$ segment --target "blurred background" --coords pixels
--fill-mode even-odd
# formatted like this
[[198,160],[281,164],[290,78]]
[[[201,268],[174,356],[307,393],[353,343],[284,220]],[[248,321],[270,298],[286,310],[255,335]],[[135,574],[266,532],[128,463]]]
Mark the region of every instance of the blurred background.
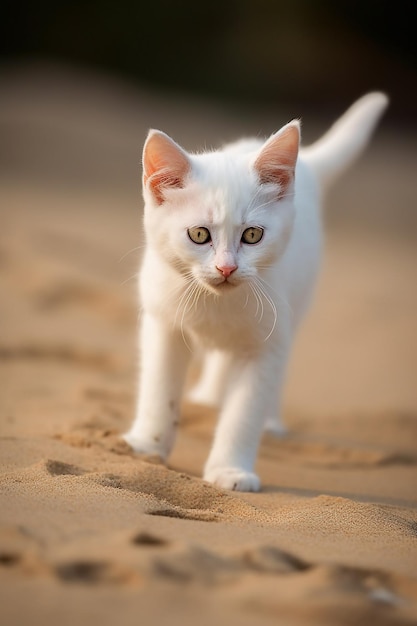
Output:
[[290,104],[301,111],[307,106],[319,111],[336,106],[342,107],[361,93],[376,88],[385,90],[393,96],[393,106],[404,122],[409,118],[415,123],[414,93],[417,64],[417,54],[412,1],[399,0],[395,3],[375,0],[294,0],[290,2],[267,0],[212,0],[206,3],[187,0],[148,2],[140,0],[120,0],[117,4],[103,0],[64,2],[43,1],[18,3],[6,0],[3,6],[1,43],[4,62],[46,61],[65,64],[122,77],[133,84],[218,100],[228,100],[245,107],[268,103]]
[[392,101],[367,152],[330,194],[325,219],[328,236],[324,270],[315,307],[301,338],[288,387],[289,405],[319,412],[325,392],[329,411],[344,409],[348,397],[353,406],[416,407],[415,371],[417,367],[415,278],[417,229],[416,158],[417,121],[416,108],[417,49],[413,1],[332,0],[212,0],[206,3],[187,0],[149,2],[122,0],[6,2],[2,4],[0,79],[0,268],[6,278],[7,298],[3,298],[2,330],[6,343],[75,342],[122,352],[127,369],[134,363],[135,302],[134,287],[141,233],[140,159],[143,142],[149,127],[163,128],[187,149],[196,150],[249,134],[268,136],[293,117],[302,117],[304,143],[312,141],[357,98],[371,89],[386,90]]
[[[387,92],[392,101],[383,123],[383,134],[392,131],[392,148],[383,158],[393,160],[401,137],[407,172],[400,168],[396,187],[387,179],[378,180],[384,207],[378,207],[378,222],[408,232],[416,227],[410,211],[410,195],[402,183],[415,165],[417,48],[412,1],[399,0],[393,8],[392,2],[372,0],[361,2],[354,0],[294,0],[290,2],[266,0],[213,0],[205,2],[161,0],[157,3],[127,0],[114,3],[101,0],[82,2],[18,2],[4,1],[0,29],[0,174],[5,180],[25,174],[38,182],[117,187],[137,193],[138,167],[143,140],[149,127],[162,128],[189,149],[216,146],[241,134],[268,135],[294,116],[302,118],[304,143],[312,141],[360,95],[375,88]],[[341,201],[328,218],[331,223],[347,217],[346,204]],[[360,218],[376,221],[369,200],[366,214],[359,208]],[[400,217],[392,218],[391,203],[400,204]],[[349,221],[356,211],[349,208]],[[398,191],[405,199],[399,202]]]

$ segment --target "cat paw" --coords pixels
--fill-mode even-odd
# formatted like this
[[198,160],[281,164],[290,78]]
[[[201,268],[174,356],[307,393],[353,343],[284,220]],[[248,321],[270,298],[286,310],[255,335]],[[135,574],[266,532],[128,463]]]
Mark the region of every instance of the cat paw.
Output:
[[260,481],[257,475],[251,472],[248,472],[242,469],[230,467],[217,467],[205,471],[204,478],[207,481],[221,488],[230,490],[248,492],[257,492],[260,488]]
[[165,461],[167,453],[157,441],[149,441],[128,432],[122,435],[123,440],[132,448],[134,452],[145,460],[158,460],[161,462]]

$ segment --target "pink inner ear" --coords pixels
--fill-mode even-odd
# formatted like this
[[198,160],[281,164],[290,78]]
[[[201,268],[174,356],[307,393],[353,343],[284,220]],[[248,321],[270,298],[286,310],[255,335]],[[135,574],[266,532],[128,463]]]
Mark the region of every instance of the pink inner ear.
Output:
[[255,162],[254,167],[258,174],[261,183],[271,183],[280,185],[280,196],[284,192],[293,178],[298,154],[300,135],[298,122],[291,122],[287,126],[269,139],[262,149]]
[[163,189],[169,187],[175,187],[180,188],[184,186],[184,181],[186,176],[190,170],[190,163],[188,158],[184,151],[169,137],[160,131],[151,131],[145,144],[143,155],[143,181],[144,185],[148,184],[156,200],[160,205],[164,200]]

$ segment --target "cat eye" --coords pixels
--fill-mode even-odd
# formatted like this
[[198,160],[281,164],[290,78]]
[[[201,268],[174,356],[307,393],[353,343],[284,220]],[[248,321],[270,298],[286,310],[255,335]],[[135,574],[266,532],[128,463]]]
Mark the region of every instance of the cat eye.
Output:
[[263,229],[259,227],[250,227],[245,229],[241,237],[241,241],[248,244],[256,244],[262,239],[263,235]]
[[199,244],[203,244],[207,243],[211,241],[211,237],[210,233],[208,229],[204,227],[192,227],[194,228],[189,228],[187,232],[189,237],[194,243]]

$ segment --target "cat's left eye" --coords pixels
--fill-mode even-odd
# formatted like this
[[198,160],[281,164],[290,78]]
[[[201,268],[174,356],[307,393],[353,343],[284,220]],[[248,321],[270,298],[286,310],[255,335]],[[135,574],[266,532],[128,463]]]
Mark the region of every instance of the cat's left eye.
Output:
[[207,243],[211,241],[211,237],[210,232],[207,228],[203,227],[192,227],[194,228],[189,228],[187,232],[189,237],[194,243],[199,244],[203,244]]
[[241,237],[241,241],[248,244],[256,244],[262,239],[263,235],[263,229],[259,227],[250,227],[245,229]]

